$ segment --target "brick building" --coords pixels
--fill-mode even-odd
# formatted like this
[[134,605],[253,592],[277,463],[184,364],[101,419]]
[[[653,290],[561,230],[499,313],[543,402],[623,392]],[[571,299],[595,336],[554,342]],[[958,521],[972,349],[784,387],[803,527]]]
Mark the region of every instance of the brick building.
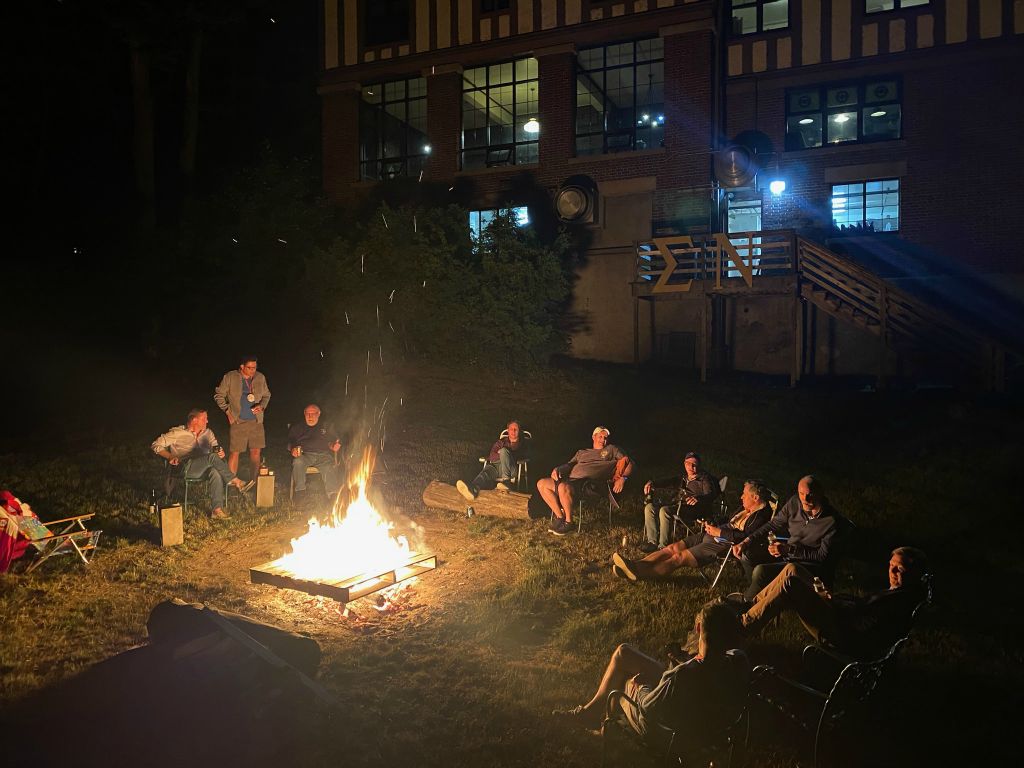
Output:
[[[886,302],[906,288],[914,302],[935,303],[936,291],[950,275],[1002,273],[1009,285],[1024,272],[1024,256],[1007,214],[1024,205],[1024,191],[1015,183],[1024,163],[1016,137],[1024,112],[1014,86],[1024,63],[1024,1],[982,0],[323,0],[322,75],[324,184],[329,195],[340,202],[388,179],[404,176],[469,188],[474,227],[485,223],[490,211],[538,202],[521,198],[525,176],[564,219],[586,224],[592,239],[573,297],[585,325],[573,337],[574,355],[621,361],[657,359],[686,367],[747,369],[773,373],[854,373],[901,366],[897,337],[908,333]],[[850,271],[821,284],[820,260]],[[845,294],[855,294],[873,293],[870,307]],[[782,232],[778,251],[766,245]]]

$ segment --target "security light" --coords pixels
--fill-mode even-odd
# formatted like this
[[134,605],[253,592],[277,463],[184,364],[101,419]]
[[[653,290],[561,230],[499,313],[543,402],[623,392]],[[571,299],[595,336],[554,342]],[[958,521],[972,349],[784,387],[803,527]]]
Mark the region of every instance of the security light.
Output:
[[770,182],[769,187],[770,192],[774,195],[781,195],[785,191],[786,187],[786,182],[783,180],[774,180]]

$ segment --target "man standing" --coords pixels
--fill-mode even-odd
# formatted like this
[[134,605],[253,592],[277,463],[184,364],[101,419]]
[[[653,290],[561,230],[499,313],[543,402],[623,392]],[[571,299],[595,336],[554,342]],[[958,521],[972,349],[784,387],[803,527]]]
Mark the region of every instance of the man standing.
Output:
[[185,479],[199,479],[208,474],[208,488],[212,506],[210,517],[216,519],[225,519],[231,516],[223,509],[226,484],[242,489],[243,484],[223,461],[224,451],[219,445],[213,431],[208,428],[208,416],[206,410],[194,409],[187,414],[186,424],[173,427],[153,441],[151,448],[154,453],[167,461],[172,467],[186,461],[184,473]]
[[257,372],[257,360],[255,356],[243,357],[238,369],[226,373],[215,390],[214,399],[220,409],[226,413],[230,428],[229,434],[228,465],[233,473],[237,473],[240,452],[248,450],[251,468],[250,481],[246,488],[252,487],[259,472],[261,461],[261,451],[266,445],[263,423],[264,413],[271,397],[264,374]]
[[607,443],[611,431],[601,425],[592,431],[592,448],[578,450],[570,461],[553,469],[549,477],[541,478],[537,484],[538,491],[551,510],[555,519],[548,531],[555,535],[564,536],[572,532],[572,516],[574,501],[585,481],[612,482],[611,491],[617,494],[623,490],[625,481],[634,469],[631,460],[616,446]]
[[[823,488],[813,475],[808,475],[799,480],[797,492],[783,507],[779,508],[769,523],[754,531],[733,547],[733,554],[741,560],[744,570],[751,582],[743,597],[749,602],[790,563],[798,564],[830,584],[835,570],[837,538],[844,521],[825,496]],[[748,550],[752,552],[767,538],[768,554],[776,561],[758,564],[756,559],[749,556]]]
[[306,492],[306,469],[313,466],[321,473],[328,496],[334,495],[338,488],[337,454],[340,448],[340,441],[336,432],[329,426],[320,423],[321,410],[318,405],[311,403],[303,410],[304,422],[292,425],[288,434],[288,446],[292,456],[292,477],[295,492],[301,496]]
[[523,436],[519,422],[513,420],[508,423],[504,434],[492,446],[483,467],[473,481],[468,484],[461,480],[456,481],[456,487],[461,495],[470,502],[476,498],[480,490],[490,490],[496,488],[502,491],[509,491],[511,479],[515,473],[518,460],[526,458],[527,452],[526,444],[528,433]]
[[688,522],[700,519],[711,519],[714,510],[713,503],[720,493],[718,480],[702,469],[700,456],[691,450],[685,455],[683,465],[684,470],[681,475],[649,481],[644,485],[644,493],[649,499],[645,505],[645,533],[646,541],[640,548],[646,553],[654,552],[670,544],[674,510],[668,506],[661,506],[657,515],[651,494],[666,489],[674,489],[673,505],[683,502],[678,515]]
[[926,556],[921,550],[911,547],[899,547],[892,552],[888,567],[889,589],[857,598],[837,595],[833,598],[827,591],[815,592],[812,574],[802,566],[787,564],[773,581],[757,594],[752,607],[740,619],[747,634],[757,633],[764,624],[785,610],[793,610],[816,641],[828,643],[840,651],[858,658],[872,658],[881,654],[910,630],[914,609],[927,596],[921,579],[927,571]]

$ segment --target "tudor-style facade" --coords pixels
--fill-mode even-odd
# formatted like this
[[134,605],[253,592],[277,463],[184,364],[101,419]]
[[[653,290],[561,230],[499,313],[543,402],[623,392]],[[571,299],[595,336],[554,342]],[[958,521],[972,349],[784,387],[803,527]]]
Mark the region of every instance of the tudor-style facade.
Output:
[[[339,201],[396,175],[465,186],[480,211],[518,205],[512,191],[525,171],[553,200],[569,186],[593,195],[594,209],[582,215],[591,230],[590,256],[575,286],[575,306],[587,321],[573,339],[574,355],[608,360],[661,359],[783,373],[792,368],[794,344],[806,347],[801,372],[855,372],[876,357],[856,353],[858,331],[830,331],[829,344],[846,343],[845,368],[830,348],[827,363],[806,354],[808,326],[795,332],[790,308],[796,277],[760,291],[776,299],[735,296],[724,303],[689,301],[675,289],[673,301],[659,303],[638,271],[637,243],[659,236],[771,230],[794,231],[825,245],[834,235],[860,232],[881,242],[913,244],[920,253],[978,271],[1020,275],[1023,256],[1011,223],[1024,198],[1016,178],[1024,168],[1016,137],[1024,114],[1014,87],[1023,62],[1024,2],[990,0],[645,0],[322,0],[323,169],[325,190]],[[729,167],[722,152],[738,143],[752,153],[756,175]],[[581,215],[571,194],[557,202],[563,215]]]

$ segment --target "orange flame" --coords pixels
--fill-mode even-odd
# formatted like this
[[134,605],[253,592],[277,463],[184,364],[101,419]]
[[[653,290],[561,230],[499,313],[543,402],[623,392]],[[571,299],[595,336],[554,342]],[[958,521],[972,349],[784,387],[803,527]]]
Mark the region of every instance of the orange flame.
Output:
[[339,581],[362,575],[372,576],[397,567],[409,558],[411,551],[407,537],[394,534],[395,523],[383,517],[367,498],[366,492],[374,464],[373,448],[366,448],[359,467],[338,494],[329,517],[322,525],[315,517],[309,520],[307,533],[291,541],[292,551],[275,561],[272,565],[289,570],[297,578],[322,581]]

